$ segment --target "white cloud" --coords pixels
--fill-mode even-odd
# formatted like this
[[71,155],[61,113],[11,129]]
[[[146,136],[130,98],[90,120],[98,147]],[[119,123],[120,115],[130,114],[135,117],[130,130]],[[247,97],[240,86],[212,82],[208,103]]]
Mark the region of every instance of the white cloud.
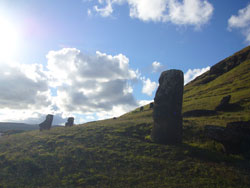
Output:
[[50,73],[51,82],[51,86],[57,87],[56,105],[64,112],[81,113],[96,113],[100,116],[108,116],[100,114],[107,114],[111,115],[111,113],[119,114],[133,108],[138,105],[132,94],[133,90],[130,82],[137,80],[137,72],[129,68],[129,59],[125,56],[121,54],[114,56],[108,55],[104,53],[98,52],[93,56],[87,55],[82,53],[78,50],[73,48],[65,48],[61,50],[49,52],[47,56],[48,60],[48,65],[47,67]]
[[250,43],[250,4],[248,4],[248,6],[238,11],[238,15],[233,15],[229,18],[228,22],[228,26],[229,30],[232,30],[233,28],[237,28],[241,30],[244,35],[245,35],[246,39],[247,42]]
[[155,82],[152,82],[148,77],[147,79],[143,77],[142,79],[141,77],[141,79],[143,83],[142,93],[143,93],[149,96],[152,96],[152,94],[158,86],[159,85]]
[[45,73],[40,65],[36,64],[31,65],[13,64],[7,65],[9,64],[0,64],[0,108],[23,109],[41,109],[46,107],[52,104],[49,88],[46,78]]
[[194,79],[198,76],[211,69],[210,68],[208,65],[208,67],[200,69],[189,69],[184,75],[184,84],[186,84]]
[[[126,0],[102,0],[98,0],[99,4],[104,4],[104,1],[105,1],[106,5],[104,7],[100,8],[96,5],[92,8],[96,11],[96,12],[100,14],[101,16],[106,17],[110,16],[113,12],[113,4],[121,4]],[[89,13],[89,10],[88,11]]]
[[165,15],[165,11],[167,6],[167,1],[165,0],[127,0],[130,7],[130,17],[135,18],[137,18],[144,21],[162,21],[166,20],[167,15]]
[[143,21],[166,22],[171,22],[177,25],[191,25],[197,28],[207,23],[210,19],[213,13],[214,8],[211,3],[206,0],[184,0],[180,2],[179,0],[104,0],[98,3],[101,4],[105,4],[103,8],[98,8],[97,4],[93,9],[102,16],[105,17],[112,15],[113,11],[113,4],[121,4],[126,2],[129,6],[130,12],[130,18],[137,18]]
[[98,8],[98,6],[94,6],[94,10],[101,15],[101,16],[106,17],[111,15],[113,11],[112,4],[111,0],[107,0],[107,2],[106,6],[102,8]]
[[175,0],[170,0],[169,3],[169,19],[174,23],[178,25],[193,25],[197,27],[199,27],[209,21],[212,15],[213,11],[213,6],[208,1],[196,0],[183,0],[182,4],[179,1]]
[[158,84],[141,76],[138,70],[131,69],[129,65],[129,60],[124,54],[119,54],[114,56],[103,53],[97,51],[95,55],[83,54],[80,50],[73,48],[64,48],[57,51],[50,51],[47,55],[48,61],[46,67],[40,64],[0,64],[0,121],[22,122],[36,124],[42,122],[47,114],[54,114],[53,124],[64,124],[69,116],[74,116],[77,123],[113,117],[119,116],[131,110],[149,101],[136,101],[133,94],[133,85],[139,81],[143,82],[143,88],[142,92],[151,96]]
[[139,102],[138,100],[139,106],[144,106],[152,102],[154,102],[154,100],[140,100]]
[[153,73],[158,72],[162,72],[164,68],[164,67],[160,62],[154,61],[152,64],[152,71]]

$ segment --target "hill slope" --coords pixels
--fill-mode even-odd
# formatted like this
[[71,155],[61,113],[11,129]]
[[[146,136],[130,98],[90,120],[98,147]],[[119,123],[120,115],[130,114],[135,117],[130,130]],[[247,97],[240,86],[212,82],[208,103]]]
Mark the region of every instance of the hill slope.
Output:
[[[250,108],[249,94],[250,90],[250,62],[247,58],[240,59],[242,53],[250,54],[250,47],[247,47],[230,58],[239,60],[233,67],[225,68],[230,63],[221,63],[220,67],[225,70],[215,74],[212,69],[195,80],[185,86],[183,112],[199,109],[213,110],[219,103],[222,97],[228,94],[232,94],[232,102],[240,107],[233,111],[221,112],[217,115],[204,117],[192,117],[184,118],[184,140],[182,145],[161,145],[150,142],[149,136],[152,126],[152,110],[146,105],[142,113],[137,109],[118,118],[89,123],[69,128],[59,127],[44,132],[33,131],[0,138],[0,187],[102,187],[149,187],[188,188],[205,187],[210,188],[217,187],[224,188],[235,187],[250,188],[250,166],[249,155],[227,155],[221,152],[222,145],[205,138],[203,134],[203,125],[210,124],[225,126],[227,122],[238,120],[250,120],[249,112]],[[230,62],[228,57],[225,62]]]
[[0,122],[0,132],[3,132],[11,130],[20,131],[22,131],[35,130],[39,128],[38,125],[34,125],[21,123],[16,123],[4,122]]

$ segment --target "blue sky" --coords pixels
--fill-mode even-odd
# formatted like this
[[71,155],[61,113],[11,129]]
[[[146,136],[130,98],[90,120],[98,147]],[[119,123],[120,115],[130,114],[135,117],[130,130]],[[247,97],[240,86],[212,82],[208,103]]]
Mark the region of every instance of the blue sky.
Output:
[[153,100],[155,91],[161,71],[169,69],[180,69],[184,72],[186,83],[216,63],[250,44],[250,1],[224,0],[153,0],[52,0],[37,1],[33,0],[0,0],[0,21],[1,25],[0,38],[0,62],[1,70],[0,83],[0,121],[14,121],[34,123],[39,123],[46,113],[53,113],[55,117],[55,124],[63,123],[68,116],[74,116],[77,123],[118,116],[139,106]]

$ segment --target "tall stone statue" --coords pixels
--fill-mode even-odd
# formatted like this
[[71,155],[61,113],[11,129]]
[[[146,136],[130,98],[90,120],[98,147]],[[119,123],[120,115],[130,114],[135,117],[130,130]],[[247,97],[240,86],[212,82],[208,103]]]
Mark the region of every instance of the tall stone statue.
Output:
[[74,117],[69,117],[66,123],[65,124],[66,127],[70,126],[68,127],[73,126],[74,122]]
[[53,119],[53,115],[49,114],[46,116],[45,122],[44,120],[43,122],[39,124],[40,130],[40,131],[45,130],[49,130],[51,127]]
[[158,143],[167,144],[176,144],[182,142],[182,109],[183,93],[184,81],[183,72],[179,70],[170,70],[162,72],[162,73],[159,79],[159,86],[156,93],[154,100],[154,106],[153,115],[154,123],[151,135],[152,140]]

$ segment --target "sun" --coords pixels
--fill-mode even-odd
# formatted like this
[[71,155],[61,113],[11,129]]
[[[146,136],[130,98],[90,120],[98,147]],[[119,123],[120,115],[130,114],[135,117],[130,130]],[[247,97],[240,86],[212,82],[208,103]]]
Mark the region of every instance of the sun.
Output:
[[18,49],[19,41],[19,36],[17,28],[15,28],[14,24],[2,16],[0,14],[0,61],[10,60],[10,59],[14,58],[15,55]]

